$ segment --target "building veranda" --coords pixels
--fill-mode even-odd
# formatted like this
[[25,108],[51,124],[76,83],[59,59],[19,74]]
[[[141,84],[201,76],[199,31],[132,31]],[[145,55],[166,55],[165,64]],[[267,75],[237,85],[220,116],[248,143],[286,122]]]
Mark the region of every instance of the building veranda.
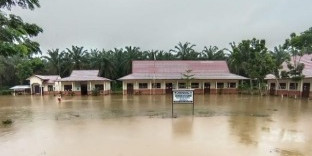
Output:
[[[170,60],[163,61],[132,61],[132,73],[121,78],[118,80],[121,80],[123,85],[123,94],[168,94],[172,93],[172,89],[181,89],[190,88],[194,89],[194,93],[199,94],[234,94],[238,92],[238,87],[239,81],[248,79],[245,77],[241,76],[231,73],[230,72],[226,61],[186,61]],[[183,78],[182,74],[188,70],[192,72],[190,74],[195,75],[189,80]]]

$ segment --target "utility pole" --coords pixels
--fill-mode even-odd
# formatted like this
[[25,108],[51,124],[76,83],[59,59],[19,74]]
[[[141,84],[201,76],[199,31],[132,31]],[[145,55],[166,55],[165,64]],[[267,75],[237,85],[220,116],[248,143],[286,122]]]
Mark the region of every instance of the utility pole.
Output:
[[153,85],[155,85],[155,69],[156,67],[155,68],[156,64],[155,66],[156,60],[156,52],[153,52],[154,60],[154,69],[153,80],[152,88],[153,90],[153,95],[155,95],[155,86],[154,87]]

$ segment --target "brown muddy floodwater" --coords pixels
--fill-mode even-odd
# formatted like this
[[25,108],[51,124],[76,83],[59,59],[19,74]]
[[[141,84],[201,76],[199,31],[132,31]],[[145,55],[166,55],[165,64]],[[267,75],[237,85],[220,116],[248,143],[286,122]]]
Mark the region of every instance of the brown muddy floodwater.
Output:
[[12,119],[14,124],[8,125],[0,124],[0,156],[133,156],[188,156],[192,155],[201,156],[285,156],[312,156],[312,101],[296,99],[275,97],[265,97],[241,95],[197,95],[195,101],[195,116],[191,115],[192,105],[175,105],[177,118],[171,118],[171,96],[133,96],[111,95],[112,96],[84,97],[64,97],[62,103],[57,102],[56,97],[50,96],[0,96],[0,120]]

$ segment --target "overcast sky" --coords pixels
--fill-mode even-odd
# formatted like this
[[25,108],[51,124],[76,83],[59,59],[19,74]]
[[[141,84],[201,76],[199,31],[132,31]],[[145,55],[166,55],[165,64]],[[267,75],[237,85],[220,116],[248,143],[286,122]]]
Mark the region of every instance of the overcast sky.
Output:
[[184,42],[188,41],[197,45],[197,50],[202,50],[204,46],[215,45],[221,48],[229,47],[229,43],[233,41],[238,42],[244,39],[250,39],[254,37],[261,39],[266,39],[268,48],[272,48],[277,45],[282,44],[287,37],[293,32],[299,33],[312,27],[312,0],[40,0],[41,8],[32,11],[28,10],[13,9],[12,12],[22,16],[25,21],[37,24],[43,28],[44,32],[35,39],[40,43],[43,53],[48,49],[53,49],[57,48],[64,49],[73,45],[83,46],[87,48],[110,49],[117,47],[123,47],[128,45],[137,46],[144,50],[153,49],[169,50],[173,48],[179,41]]

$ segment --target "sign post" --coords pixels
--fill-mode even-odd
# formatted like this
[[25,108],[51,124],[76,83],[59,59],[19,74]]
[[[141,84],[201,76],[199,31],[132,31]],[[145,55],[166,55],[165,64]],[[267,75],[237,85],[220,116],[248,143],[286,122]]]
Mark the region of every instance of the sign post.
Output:
[[175,89],[171,91],[173,92],[172,95],[172,116],[173,118],[174,110],[174,104],[191,104],[193,105],[192,110],[193,108],[192,113],[193,116],[194,114],[194,90],[192,89]]

